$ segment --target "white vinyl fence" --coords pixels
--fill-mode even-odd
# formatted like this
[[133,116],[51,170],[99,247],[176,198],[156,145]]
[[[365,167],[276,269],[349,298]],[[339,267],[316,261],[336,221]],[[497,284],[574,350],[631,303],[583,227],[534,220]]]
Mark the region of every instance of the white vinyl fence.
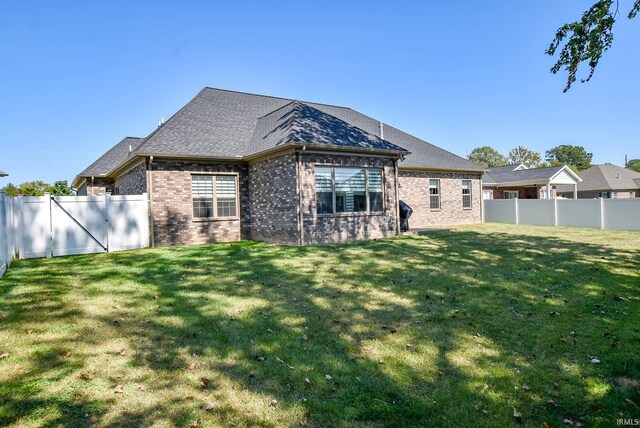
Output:
[[560,226],[590,228],[634,230],[640,230],[640,198],[618,199],[603,199],[569,199],[535,200],[514,199],[504,200],[483,200],[483,221],[490,222],[547,226]]
[[68,255],[107,252],[149,247],[149,232],[147,195],[97,196],[77,196],[7,197],[0,192],[0,277],[14,258],[22,258],[51,257]]

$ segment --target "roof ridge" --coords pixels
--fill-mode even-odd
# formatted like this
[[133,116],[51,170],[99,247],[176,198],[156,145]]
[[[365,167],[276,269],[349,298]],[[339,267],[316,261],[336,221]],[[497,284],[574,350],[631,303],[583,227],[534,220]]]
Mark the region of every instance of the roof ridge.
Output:
[[598,175],[599,173],[603,180],[606,184],[609,189],[613,189],[612,184],[609,180],[607,176],[607,174],[605,174],[601,167],[605,165],[606,164],[601,164],[603,165],[595,165],[597,166],[596,170]]
[[163,124],[159,126],[155,129],[146,137],[144,137],[144,141],[133,151],[138,154],[142,148],[149,140],[151,138],[165,126],[180,113],[183,111],[196,99],[206,90],[202,89],[190,100],[182,107],[167,119]]
[[390,144],[397,145],[373,133],[371,133],[356,124],[352,124],[330,113],[321,110],[309,104],[315,104],[302,101],[298,101],[300,105],[303,105],[315,110],[323,114],[331,117],[349,126],[356,128],[365,134],[369,135],[373,137],[378,140],[386,142]]
[[292,101],[286,104],[267,113],[262,116],[258,117],[257,121],[258,120],[259,122],[259,120],[271,115],[279,110],[281,110],[297,102],[300,102],[297,100],[292,100]]
[[297,101],[308,104],[314,104],[345,109],[352,110],[350,107],[333,104],[324,103],[312,101],[308,101],[290,98],[285,97],[281,97],[269,95],[260,94],[248,92],[225,89],[206,86],[201,92],[205,90],[211,90],[241,94],[276,99],[292,101]]

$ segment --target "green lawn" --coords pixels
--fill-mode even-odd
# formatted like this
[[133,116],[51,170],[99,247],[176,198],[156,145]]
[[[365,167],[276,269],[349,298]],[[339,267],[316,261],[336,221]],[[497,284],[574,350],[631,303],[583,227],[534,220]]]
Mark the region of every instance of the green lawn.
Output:
[[640,232],[528,227],[484,224],[450,232],[330,246],[298,248],[251,242],[149,250],[15,262],[0,283],[0,354],[7,353],[0,361],[0,426],[507,426],[521,423],[527,426],[578,424],[585,426],[615,426],[617,417],[640,419]]

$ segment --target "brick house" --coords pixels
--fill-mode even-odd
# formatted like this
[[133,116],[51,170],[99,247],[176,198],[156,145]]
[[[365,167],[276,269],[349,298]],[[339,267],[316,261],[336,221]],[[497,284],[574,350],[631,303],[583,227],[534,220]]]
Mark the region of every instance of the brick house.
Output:
[[349,108],[210,88],[206,88],[146,138],[126,137],[78,175],[72,183],[79,195],[128,194],[148,193],[153,245],[192,244],[250,239],[295,245],[318,244],[393,236],[399,232],[398,200],[403,200],[414,209],[410,224],[415,227],[443,224],[477,223],[481,221],[481,178],[484,170],[478,165]]
[[523,164],[513,164],[504,166],[494,167],[487,169],[483,178],[483,199],[553,199],[559,196],[557,192],[560,186],[565,189],[569,189],[572,197],[576,198],[574,193],[581,178],[566,165],[554,167],[536,168],[528,168]]

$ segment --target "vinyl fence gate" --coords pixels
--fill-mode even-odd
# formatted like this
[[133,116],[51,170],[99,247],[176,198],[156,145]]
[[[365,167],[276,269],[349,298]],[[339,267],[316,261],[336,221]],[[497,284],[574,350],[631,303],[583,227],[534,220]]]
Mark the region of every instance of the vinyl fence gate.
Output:
[[13,206],[15,223],[14,232],[17,252],[20,258],[52,257],[69,255],[108,252],[149,247],[149,232],[147,194],[113,196],[108,194],[104,196],[65,196],[17,197]]

